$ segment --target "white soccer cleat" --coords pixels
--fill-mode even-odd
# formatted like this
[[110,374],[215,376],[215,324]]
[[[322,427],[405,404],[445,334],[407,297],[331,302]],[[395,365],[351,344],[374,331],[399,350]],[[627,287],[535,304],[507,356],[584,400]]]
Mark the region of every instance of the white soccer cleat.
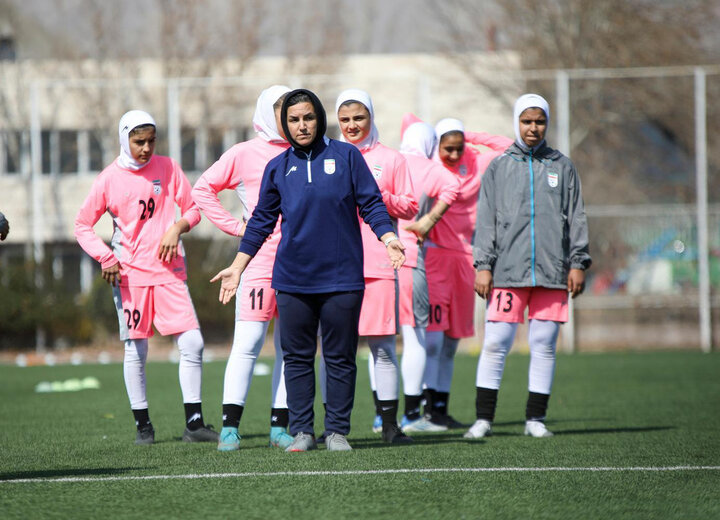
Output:
[[483,419],[479,419],[475,421],[475,422],[463,436],[464,438],[471,439],[479,439],[493,435],[492,434],[491,422]]
[[548,430],[543,422],[534,420],[527,420],[526,423],[524,434],[532,437],[539,438],[552,437],[553,433]]

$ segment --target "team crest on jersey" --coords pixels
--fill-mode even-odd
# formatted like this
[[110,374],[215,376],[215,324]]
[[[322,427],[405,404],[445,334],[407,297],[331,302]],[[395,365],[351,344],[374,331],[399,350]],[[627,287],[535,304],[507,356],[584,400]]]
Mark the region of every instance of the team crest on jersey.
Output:
[[153,183],[153,193],[156,195],[160,195],[162,191],[161,183],[160,180],[154,180]]
[[374,165],[372,169],[372,172],[375,179],[378,180],[382,177],[382,166],[378,165]]
[[547,176],[548,184],[551,188],[554,188],[558,186],[558,174],[554,172],[548,172]]
[[335,159],[325,159],[324,162],[324,172],[327,174],[334,174],[336,170],[335,161]]
[[459,173],[462,177],[463,176],[467,175],[467,166],[463,164],[464,165],[460,165],[459,169]]

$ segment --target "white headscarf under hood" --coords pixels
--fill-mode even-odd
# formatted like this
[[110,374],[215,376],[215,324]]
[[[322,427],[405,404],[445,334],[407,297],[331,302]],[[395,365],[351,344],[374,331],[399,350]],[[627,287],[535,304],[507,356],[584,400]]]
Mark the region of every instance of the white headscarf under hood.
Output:
[[141,163],[135,160],[130,151],[129,144],[129,134],[133,129],[143,125],[149,124],[156,126],[155,120],[146,112],[139,110],[132,110],[127,112],[121,117],[118,128],[119,132],[120,150],[120,154],[118,158],[118,162],[121,167],[129,170],[136,171],[146,166],[149,162]]
[[[545,114],[548,126],[550,121],[549,104],[542,96],[530,93],[520,96],[516,101],[514,107],[514,116],[513,123],[516,139],[516,143],[520,148],[526,152],[530,150],[529,146],[525,144],[520,135],[519,126],[519,117],[527,108],[540,108]],[[544,138],[543,141],[534,147],[533,150],[537,150],[545,142]]]
[[[340,93],[337,99],[336,104],[335,113],[337,114],[342,104],[348,101],[353,101],[361,103],[368,110],[370,117],[371,129],[367,136],[359,143],[352,143],[361,151],[369,149],[375,146],[379,139],[379,133],[374,122],[374,109],[370,95],[365,91],[358,89],[349,89]],[[340,140],[346,142],[345,136],[341,136]]]
[[253,118],[253,125],[254,129],[259,136],[266,141],[276,143],[283,143],[287,141],[279,135],[273,106],[281,96],[291,91],[289,87],[282,85],[274,85],[262,91],[257,101],[256,108]]
[[424,122],[416,122],[407,127],[403,135],[400,150],[402,152],[422,156],[429,158],[432,156],[437,142],[436,134],[432,126]]

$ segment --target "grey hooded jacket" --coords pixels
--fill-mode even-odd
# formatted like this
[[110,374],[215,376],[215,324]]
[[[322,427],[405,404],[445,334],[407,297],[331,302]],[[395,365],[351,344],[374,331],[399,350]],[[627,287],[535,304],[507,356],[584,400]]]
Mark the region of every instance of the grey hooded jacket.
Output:
[[591,264],[588,246],[588,230],[579,177],[571,160],[559,152],[543,144],[535,151],[524,151],[514,143],[503,154],[492,161],[483,177],[477,208],[476,232],[474,239],[474,265],[477,270],[490,270],[493,274],[493,282],[496,287],[541,287],[566,289],[569,269],[587,269]]

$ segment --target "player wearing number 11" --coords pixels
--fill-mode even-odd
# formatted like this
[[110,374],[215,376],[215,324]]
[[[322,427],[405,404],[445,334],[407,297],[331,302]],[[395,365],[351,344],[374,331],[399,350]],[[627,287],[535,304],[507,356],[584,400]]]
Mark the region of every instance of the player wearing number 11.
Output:
[[[145,386],[145,365],[148,349],[148,338],[153,335],[152,324],[162,335],[173,335],[180,351],[179,375],[186,417],[183,440],[187,442],[217,442],[219,434],[204,424],[201,407],[202,354],[204,345],[198,322],[186,283],[186,270],[180,235],[188,231],[200,221],[200,211],[191,199],[191,187],[179,165],[171,158],[153,155],[156,138],[156,125],[152,117],[144,111],[134,110],[123,115],[119,122],[120,156],[97,177],[75,220],[75,235],[81,247],[101,265],[103,278],[113,286],[113,295],[119,318],[120,338],[125,344],[124,369],[125,383],[137,428],[136,444],[153,444],[154,429],[150,421]],[[111,250],[92,230],[105,211],[112,216],[114,229]],[[181,209],[181,219],[175,220],[176,204]]]

